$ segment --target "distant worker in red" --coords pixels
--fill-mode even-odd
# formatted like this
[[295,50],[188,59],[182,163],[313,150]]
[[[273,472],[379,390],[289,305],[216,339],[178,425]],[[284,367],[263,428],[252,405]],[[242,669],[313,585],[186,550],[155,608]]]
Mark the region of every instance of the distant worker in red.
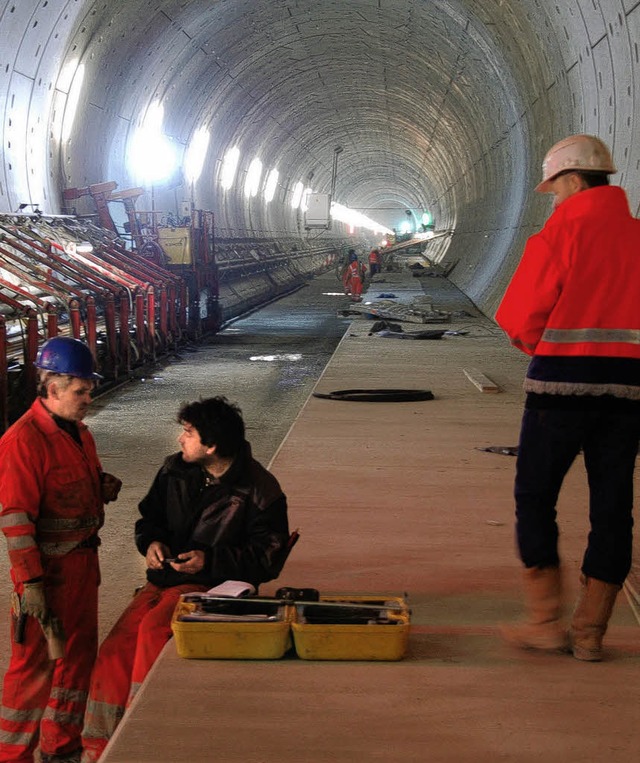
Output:
[[357,302],[362,300],[361,293],[362,295],[364,277],[366,272],[365,266],[359,262],[355,249],[350,249],[348,255],[348,263],[344,272],[343,281],[346,294],[350,295],[352,301]]
[[[522,421],[515,482],[517,544],[524,567],[525,598],[528,610],[528,623],[503,630],[507,640],[516,646],[552,650],[569,648],[578,660],[595,661],[602,659],[602,641],[619,591],[632,565],[633,480],[640,435],[640,220],[632,217],[624,190],[609,185],[609,175],[616,172],[610,152],[604,142],[590,135],[573,135],[551,147],[543,163],[543,180],[535,190],[554,194],[554,210],[542,230],[529,239],[519,264],[495,317],[516,347],[532,357],[525,378],[526,403]],[[590,530],[581,568],[581,591],[567,635],[560,622],[563,606],[556,503],[565,476],[581,449],[588,477]]]
[[372,277],[381,271],[381,261],[380,252],[378,248],[373,248],[369,254],[369,268],[370,276]]
[[39,371],[39,396],[26,413],[6,431],[0,440],[0,524],[6,537],[14,589],[12,596],[12,653],[5,677],[0,715],[0,761],[32,761],[39,741],[42,762],[74,763],[80,759],[81,733],[90,676],[97,650],[98,546],[98,532],[104,521],[103,503],[116,499],[121,485],[120,480],[103,472],[92,435],[82,421],[88,410],[96,377],[92,354],[84,342],[68,337],[55,337],[44,343],[35,361]]

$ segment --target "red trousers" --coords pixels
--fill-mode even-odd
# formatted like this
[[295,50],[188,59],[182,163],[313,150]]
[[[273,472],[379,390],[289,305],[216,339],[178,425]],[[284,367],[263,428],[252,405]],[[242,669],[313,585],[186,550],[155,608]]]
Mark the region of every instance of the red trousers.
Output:
[[160,653],[172,634],[170,625],[173,612],[181,594],[196,591],[206,591],[206,586],[188,584],[162,589],[148,582],[133,599],[114,626],[101,646],[92,676],[82,738],[83,748],[82,763],[92,763],[98,760],[131,701]]
[[[41,751],[50,755],[62,755],[78,750],[81,745],[81,732],[91,671],[97,652],[97,604],[99,580],[98,554],[96,549],[77,549],[64,556],[45,558],[44,583],[47,603],[53,614],[61,620],[66,638],[65,656],[55,661],[49,660],[46,641],[39,624],[33,617],[27,616],[23,644],[15,644],[13,618],[11,627],[12,651],[9,666],[4,678],[2,705],[0,712],[0,762],[5,763],[31,762],[39,740]],[[18,583],[14,588],[20,595],[23,587]]]
[[363,288],[362,278],[359,270],[353,269],[350,265],[345,272],[343,283],[344,283],[345,293],[349,294],[353,301],[359,301]]

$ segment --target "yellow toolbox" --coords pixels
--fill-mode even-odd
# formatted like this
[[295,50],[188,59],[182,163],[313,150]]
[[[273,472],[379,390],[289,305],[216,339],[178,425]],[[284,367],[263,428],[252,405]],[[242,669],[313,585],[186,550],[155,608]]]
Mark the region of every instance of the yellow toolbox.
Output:
[[291,645],[290,625],[291,609],[278,600],[246,598],[215,597],[198,594],[186,594],[181,597],[174,612],[171,625],[178,653],[180,657],[200,659],[248,659],[265,660],[282,658]]
[[341,595],[321,595],[319,602],[295,602],[295,613],[291,625],[296,653],[301,658],[307,660],[376,660],[389,661],[402,659],[406,652],[410,627],[410,610],[405,599],[401,597],[380,595]]

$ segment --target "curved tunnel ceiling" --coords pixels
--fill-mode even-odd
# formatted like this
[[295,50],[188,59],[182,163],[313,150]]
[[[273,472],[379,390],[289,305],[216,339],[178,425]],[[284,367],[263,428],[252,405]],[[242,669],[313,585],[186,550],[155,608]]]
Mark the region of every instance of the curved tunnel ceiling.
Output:
[[[204,171],[193,190],[195,205],[215,211],[219,229],[245,235],[247,230],[304,235],[289,196],[298,180],[318,192],[330,191],[335,147],[341,146],[334,199],[388,226],[395,227],[407,209],[432,211],[437,229],[453,231],[434,245],[433,254],[455,266],[451,276],[481,308],[492,309],[515,265],[525,239],[548,215],[548,202],[531,194],[545,149],[569,132],[597,133],[612,146],[620,176],[636,208],[639,200],[638,126],[640,119],[637,91],[640,2],[630,0],[444,0],[268,0],[8,0],[0,18],[3,63],[0,84],[3,113],[4,174],[0,186],[0,205],[8,212],[27,200],[50,212],[60,211],[61,188],[115,180],[121,189],[140,184],[126,160],[136,130],[154,101],[164,106],[163,130],[181,158],[195,130],[206,125],[211,135]],[[253,157],[280,171],[275,200],[245,199],[242,183]],[[241,155],[236,184],[223,192],[218,173],[226,151],[237,145]],[[192,192],[178,173],[167,188],[154,188],[160,206]],[[80,98],[71,128],[69,118],[76,95]]]

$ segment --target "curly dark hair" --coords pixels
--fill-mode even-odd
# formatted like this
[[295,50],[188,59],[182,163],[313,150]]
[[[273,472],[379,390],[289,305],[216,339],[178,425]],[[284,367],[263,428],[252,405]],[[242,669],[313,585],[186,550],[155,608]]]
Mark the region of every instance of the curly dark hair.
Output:
[[215,445],[217,454],[224,458],[236,456],[245,441],[245,427],[241,410],[237,404],[230,403],[223,395],[182,404],[177,416],[178,423],[189,423],[198,431],[202,444],[208,447]]

